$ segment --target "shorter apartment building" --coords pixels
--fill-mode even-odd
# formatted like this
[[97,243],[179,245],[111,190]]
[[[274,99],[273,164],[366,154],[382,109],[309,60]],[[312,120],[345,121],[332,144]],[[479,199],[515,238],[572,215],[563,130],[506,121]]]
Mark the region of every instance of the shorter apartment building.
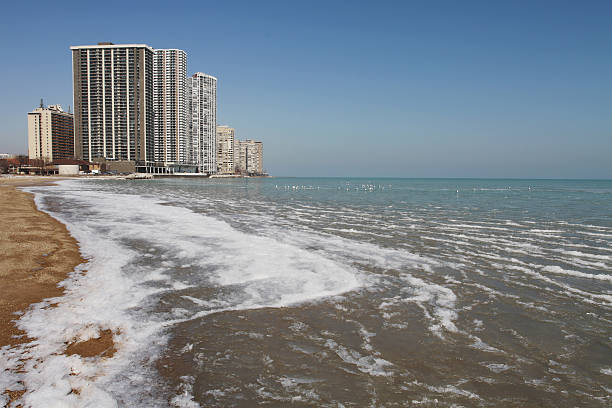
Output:
[[60,105],[53,105],[46,107],[41,106],[33,111],[28,113],[28,151],[30,159],[41,159],[48,162],[59,159],[71,158],[75,156],[74,143],[74,118],[73,114],[63,111]]
[[238,173],[250,175],[264,175],[263,166],[263,142],[248,139],[244,141],[236,140],[236,167]]
[[236,169],[235,164],[234,151],[235,153],[235,129],[227,126],[217,126],[216,129],[217,136],[216,140],[217,146],[217,172],[220,174],[234,174]]

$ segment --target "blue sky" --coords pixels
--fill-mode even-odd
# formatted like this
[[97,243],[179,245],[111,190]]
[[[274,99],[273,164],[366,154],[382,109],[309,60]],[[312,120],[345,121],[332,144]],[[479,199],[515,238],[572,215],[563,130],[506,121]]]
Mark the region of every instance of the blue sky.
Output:
[[0,41],[3,58],[0,67],[0,152],[27,152],[27,112],[36,107],[42,96],[47,104],[72,105],[71,60],[69,46],[109,41],[116,43],[145,43],[155,48],[182,48],[188,53],[188,73],[200,71],[218,76],[218,123],[236,127],[237,137],[263,140],[265,168],[274,175],[317,176],[482,177],[612,178],[612,1],[499,1],[435,1],[359,2],[355,1],[211,2],[202,1],[184,2],[45,2],[7,2],[0,17]]

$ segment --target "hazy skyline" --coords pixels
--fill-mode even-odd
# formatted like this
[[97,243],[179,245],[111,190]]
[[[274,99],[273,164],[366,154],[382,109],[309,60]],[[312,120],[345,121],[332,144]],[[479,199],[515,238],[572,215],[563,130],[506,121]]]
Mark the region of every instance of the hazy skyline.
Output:
[[265,168],[273,175],[309,176],[490,177],[612,178],[612,55],[610,51],[612,2],[435,2],[386,2],[379,4],[351,2],[234,2],[227,4],[200,2],[170,3],[140,2],[106,2],[93,6],[68,1],[60,3],[38,2],[5,4],[0,27],[2,49],[0,115],[0,153],[27,153],[27,114],[44,98],[46,104],[72,105],[71,58],[69,46],[109,41],[116,43],[145,43],[155,48],[180,48],[188,53],[188,75],[200,71],[218,77],[218,123],[236,128],[236,138],[263,140]]

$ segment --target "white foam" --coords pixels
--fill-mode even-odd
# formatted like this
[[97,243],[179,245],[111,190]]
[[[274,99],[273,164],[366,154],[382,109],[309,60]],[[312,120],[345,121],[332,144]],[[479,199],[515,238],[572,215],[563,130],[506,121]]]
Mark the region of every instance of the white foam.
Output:
[[193,392],[193,384],[195,380],[192,376],[184,376],[180,378],[182,381],[178,388],[178,394],[173,397],[170,402],[174,406],[180,408],[200,408],[200,404],[194,401]]
[[454,322],[457,318],[457,314],[455,309],[456,296],[451,289],[445,287],[437,284],[425,282],[424,280],[414,277],[408,274],[402,274],[400,277],[410,285],[402,289],[402,293],[410,294],[404,301],[414,302],[424,308],[426,304],[433,307],[433,317],[427,313],[433,322],[429,329],[436,335],[441,336],[441,329],[443,328],[451,332],[458,332],[457,328]]
[[[24,363],[24,374],[12,372],[11,375],[23,381],[28,391],[21,399],[26,406],[63,406],[68,403],[83,406],[90,404],[102,407],[116,407],[115,397],[104,385],[109,378],[123,371],[130,361],[139,356],[142,345],[155,351],[157,339],[163,342],[163,336],[153,335],[157,331],[154,324],[148,324],[129,314],[127,310],[141,304],[145,298],[154,293],[157,289],[140,287],[120,271],[133,255],[131,251],[123,249],[111,240],[92,240],[97,235],[87,227],[77,228],[68,222],[69,231],[81,242],[81,250],[90,261],[77,270],[88,270],[86,274],[74,273],[71,278],[63,283],[66,292],[63,297],[52,299],[57,307],[44,309],[40,305],[35,307],[18,321],[18,326],[30,336],[39,339],[30,345],[20,347],[22,357],[31,358]],[[114,338],[118,351],[113,359],[83,359],[76,355],[68,356],[61,354],[68,343],[97,337],[100,329],[109,329],[115,332]],[[158,278],[157,271],[151,271],[152,278]],[[80,394],[70,393],[71,389],[79,390]],[[36,201],[40,208],[39,195]]]
[[[442,336],[442,329],[456,333],[457,329],[454,322],[458,318],[455,309],[456,296],[450,288],[413,276],[405,270],[420,269],[431,273],[434,267],[451,264],[445,263],[407,251],[388,248],[365,242],[359,242],[336,236],[292,231],[282,231],[274,230],[274,234],[283,237],[283,241],[302,247],[324,245],[326,256],[330,256],[341,262],[350,261],[385,269],[401,270],[402,289],[403,297],[400,302],[415,303],[423,309],[426,318],[432,321],[430,329],[435,335]],[[368,279],[377,279],[370,275]]]
[[466,284],[480,289],[490,294],[490,296],[495,296],[506,297],[514,299],[519,299],[520,297],[516,295],[501,292],[493,289],[481,284],[477,283],[466,283]]
[[[64,206],[66,213],[52,215],[64,222],[80,244],[82,253],[90,261],[78,269],[87,273],[75,273],[64,284],[66,295],[53,300],[58,306],[46,309],[36,307],[19,319],[19,327],[38,341],[14,352],[4,349],[0,352],[0,365],[8,367],[11,373],[3,373],[0,388],[14,388],[22,380],[28,391],[21,400],[27,406],[66,406],[116,407],[118,403],[129,405],[165,406],[168,395],[140,395],[148,383],[156,381],[151,363],[166,344],[164,329],[170,325],[219,311],[261,307],[276,307],[311,301],[353,290],[362,284],[355,270],[323,256],[275,239],[242,233],[224,222],[182,208],[163,205],[152,198],[88,190],[88,185],[78,181],[66,181],[55,187],[36,188],[36,203],[42,208],[41,194],[60,197],[70,203]],[[196,285],[233,286],[233,296],[207,300],[185,295],[192,305],[189,309],[173,309],[170,314],[154,315],[152,311],[157,293],[184,289]],[[105,329],[113,330],[117,351],[112,358],[86,358],[62,355],[67,343],[92,338]],[[195,406],[185,385],[171,402],[177,406]],[[180,265],[196,268],[198,273],[189,275],[189,282],[175,280],[173,275]],[[160,250],[158,268],[143,266],[139,259],[153,260]],[[18,372],[18,358],[30,357],[24,364],[24,373]],[[136,242],[139,249],[128,249],[131,242]],[[75,388],[81,393],[69,393]]]
[[412,384],[423,387],[432,392],[446,394],[452,394],[464,396],[473,399],[481,400],[482,398],[476,394],[472,392],[465,390],[461,389],[454,385],[436,386],[432,386],[427,384],[421,383],[415,380]]
[[291,398],[291,402],[307,401],[311,402],[320,400],[320,396],[313,390],[308,387],[304,387],[310,384],[315,383],[321,381],[316,379],[293,377],[289,377],[283,376],[278,379],[279,383],[289,392],[293,394],[297,393],[299,395],[296,395]]
[[488,225],[489,224],[440,224],[443,229],[447,229],[451,228],[456,229],[473,229],[477,230],[484,229],[488,230],[505,231],[511,231],[510,229]]
[[567,270],[555,265],[549,265],[541,268],[541,271],[546,272],[562,275],[566,275],[571,276],[583,278],[590,279],[602,280],[612,282],[612,275],[600,274],[590,274],[571,270]]
[[[585,258],[589,258],[599,260],[608,261],[612,261],[612,256],[606,255],[595,254],[584,252],[573,250],[559,249],[555,248],[550,250],[552,251],[566,255],[572,257]],[[592,248],[591,246],[587,248]]]
[[608,233],[598,233],[583,231],[576,231],[577,233],[589,236],[599,237],[606,238],[612,238],[612,234]]
[[370,355],[363,356],[358,352],[338,344],[334,340],[328,339],[325,345],[331,350],[332,350],[345,362],[356,366],[359,371],[374,376],[390,376],[394,373],[389,369],[394,365],[388,361],[381,358]]
[[502,363],[490,363],[488,364],[484,364],[484,366],[488,368],[490,370],[495,373],[500,373],[506,371],[512,367]]
[[473,340],[473,342],[470,346],[470,347],[483,351],[491,353],[500,353],[504,354],[506,353],[501,350],[496,348],[489,345],[483,341],[478,337],[467,333],[462,333]]
[[[603,304],[612,305],[612,295],[606,294],[598,294],[584,291],[563,283],[556,281],[533,270],[522,266],[514,265],[505,265],[492,263],[492,266],[501,269],[512,270],[516,270],[531,276],[537,279],[545,282],[565,289],[564,294],[578,299],[584,302],[594,304]],[[599,302],[595,300],[595,299],[599,300]]]
[[429,328],[432,333],[443,339],[443,329],[450,332],[459,332],[454,322],[457,318],[457,313],[455,309],[456,296],[451,289],[445,287],[434,283],[430,283],[406,273],[402,273],[399,278],[408,285],[401,288],[402,296],[398,296],[391,298],[383,298],[379,305],[379,309],[383,310],[382,317],[388,320],[400,314],[390,312],[396,305],[404,303],[413,303],[420,307],[424,314],[425,318],[431,322]]

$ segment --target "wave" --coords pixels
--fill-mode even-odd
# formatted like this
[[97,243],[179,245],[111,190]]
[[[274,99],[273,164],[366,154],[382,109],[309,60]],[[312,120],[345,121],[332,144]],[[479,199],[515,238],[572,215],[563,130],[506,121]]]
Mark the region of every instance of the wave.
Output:
[[[5,382],[21,381],[29,391],[22,397],[26,405],[40,406],[40,400],[48,404],[71,405],[77,401],[80,406],[113,407],[117,404],[157,406],[167,406],[167,395],[141,392],[156,388],[156,378],[151,363],[166,344],[166,327],[179,322],[220,311],[267,307],[283,307],[336,295],[359,288],[362,283],[356,270],[321,255],[272,238],[244,233],[219,220],[184,208],[168,206],[154,198],[89,190],[79,181],[63,181],[58,187],[34,187],[37,205],[65,224],[80,244],[81,251],[88,262],[77,269],[65,283],[66,295],[52,300],[58,305],[50,309],[39,304],[19,320],[19,327],[36,340],[16,354],[2,351],[0,361],[5,367],[17,367],[16,358],[28,358],[21,373],[14,370]],[[111,330],[117,351],[112,358],[82,358],[77,355],[64,355],[67,343],[92,339],[102,329]],[[191,297],[193,307],[188,311],[178,308],[155,313],[161,295],[203,286],[215,288],[212,299]],[[231,296],[224,296],[224,288],[232,288]]]

